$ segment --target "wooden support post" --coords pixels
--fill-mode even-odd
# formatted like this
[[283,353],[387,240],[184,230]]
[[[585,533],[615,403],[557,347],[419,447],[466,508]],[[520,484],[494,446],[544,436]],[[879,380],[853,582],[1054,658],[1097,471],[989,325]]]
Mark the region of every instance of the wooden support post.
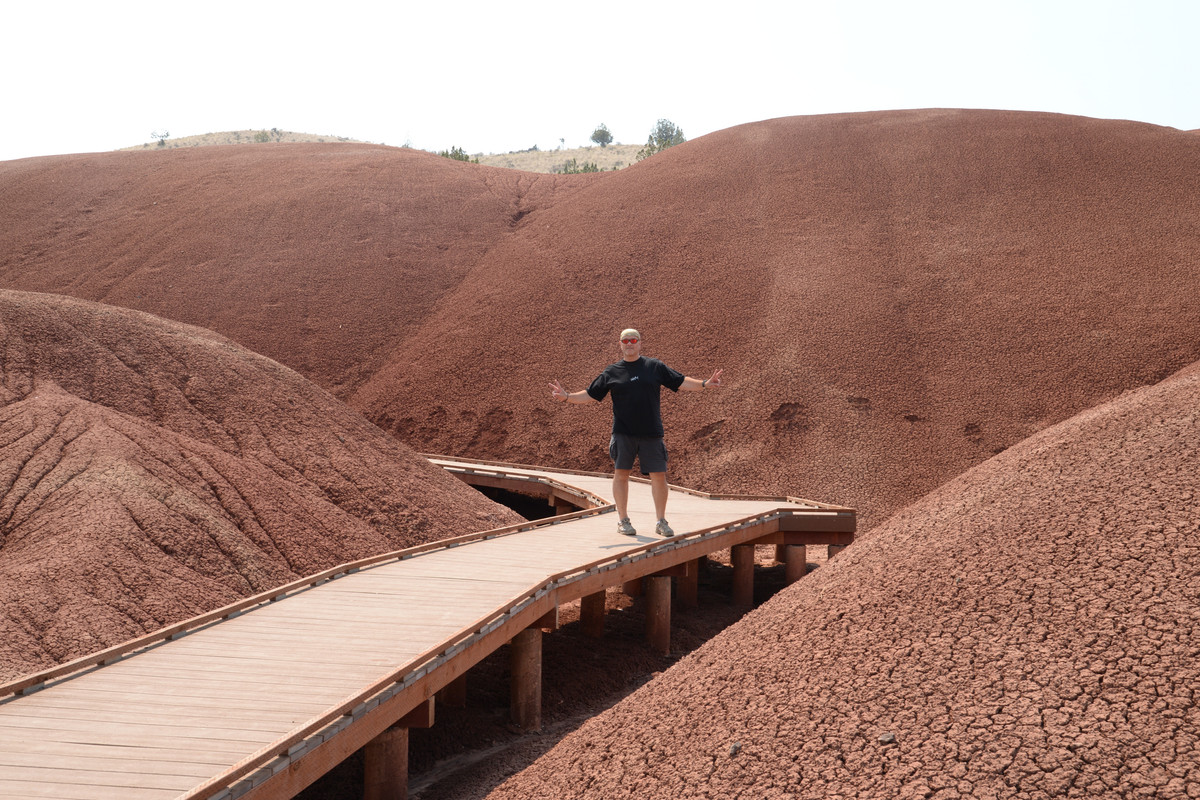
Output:
[[523,630],[512,639],[510,658],[510,713],[515,726],[524,731],[535,731],[541,729],[541,714],[542,632],[540,628],[534,627]]
[[807,566],[807,551],[805,545],[785,545],[785,582],[789,585],[805,575]]
[[580,613],[582,630],[585,636],[592,638],[599,638],[603,635],[606,596],[606,592],[602,590],[582,597]]
[[430,728],[435,722],[435,702],[431,697],[413,709],[395,724],[382,732],[364,747],[364,800],[406,800],[408,782],[409,728]]
[[828,558],[831,559],[843,550],[845,549],[846,545],[830,545],[828,548]]
[[436,695],[438,703],[450,708],[466,708],[467,678],[466,672],[442,688]]
[[624,582],[622,588],[625,594],[632,598],[640,597],[643,591],[642,578],[636,578],[632,580]]
[[677,582],[677,600],[682,608],[694,608],[698,606],[698,594],[699,574],[701,563],[701,559],[695,559],[686,563],[687,571]]
[[733,570],[733,604],[740,608],[753,608],[754,586],[755,546],[751,544],[734,545],[731,549],[731,558]]
[[392,727],[385,730],[364,747],[364,800],[406,800],[408,781],[409,732],[407,727]]
[[787,556],[786,549],[787,545],[783,544],[775,544],[775,562],[782,564],[787,564]]
[[655,576],[646,577],[646,632],[651,649],[661,655],[668,655],[670,651],[671,581],[669,576]]

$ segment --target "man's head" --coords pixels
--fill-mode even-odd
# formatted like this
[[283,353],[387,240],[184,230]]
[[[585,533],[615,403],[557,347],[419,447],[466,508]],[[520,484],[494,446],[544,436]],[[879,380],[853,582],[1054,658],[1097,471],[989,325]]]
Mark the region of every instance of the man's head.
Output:
[[642,338],[640,333],[637,329],[627,328],[622,331],[620,337],[620,349],[623,359],[627,361],[635,361],[639,358],[642,344]]

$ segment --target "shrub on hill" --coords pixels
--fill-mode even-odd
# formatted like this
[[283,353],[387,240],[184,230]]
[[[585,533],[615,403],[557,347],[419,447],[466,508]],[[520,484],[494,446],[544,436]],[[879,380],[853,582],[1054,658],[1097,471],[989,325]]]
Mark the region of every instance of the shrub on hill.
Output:
[[593,173],[602,171],[600,167],[594,162],[584,162],[581,165],[575,157],[563,163],[560,167],[553,168],[552,172],[556,174],[570,174]]
[[638,152],[637,160],[640,161],[663,150],[686,141],[682,129],[669,120],[665,119],[659,119],[649,136],[646,145]]
[[478,156],[473,159],[467,154],[463,148],[457,146],[453,146],[448,150],[438,151],[438,155],[455,160],[479,164]]

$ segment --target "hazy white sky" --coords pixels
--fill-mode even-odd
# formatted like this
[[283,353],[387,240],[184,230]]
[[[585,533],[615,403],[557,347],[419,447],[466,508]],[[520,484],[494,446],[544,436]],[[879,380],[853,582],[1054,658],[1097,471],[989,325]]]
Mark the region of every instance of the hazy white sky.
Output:
[[534,0],[443,3],[216,0],[194,3],[111,0],[13,0],[2,10],[0,160],[64,153],[104,151],[151,141],[151,132],[167,130],[173,137],[232,130],[273,128],[435,150],[458,146],[473,154],[587,145],[594,127],[603,121],[619,143],[643,144],[658,118],[669,118],[691,138],[739,124],[781,116],[921,107],[1006,108],[1136,120],[1188,130],[1200,129],[1200,3],[1193,0],[991,0],[859,0],[621,3]]

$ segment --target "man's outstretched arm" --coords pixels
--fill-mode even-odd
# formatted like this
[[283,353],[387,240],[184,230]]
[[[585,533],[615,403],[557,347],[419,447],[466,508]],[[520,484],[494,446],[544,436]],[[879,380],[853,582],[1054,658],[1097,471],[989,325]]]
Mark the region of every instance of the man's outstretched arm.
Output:
[[574,404],[584,404],[598,402],[585,390],[580,390],[576,392],[567,392],[558,381],[554,381],[549,384],[551,390],[553,399],[557,401],[563,401]]
[[687,391],[700,391],[708,388],[721,387],[721,375],[724,370],[716,369],[711,377],[703,380],[691,377],[685,377],[683,382],[680,386],[680,390]]

